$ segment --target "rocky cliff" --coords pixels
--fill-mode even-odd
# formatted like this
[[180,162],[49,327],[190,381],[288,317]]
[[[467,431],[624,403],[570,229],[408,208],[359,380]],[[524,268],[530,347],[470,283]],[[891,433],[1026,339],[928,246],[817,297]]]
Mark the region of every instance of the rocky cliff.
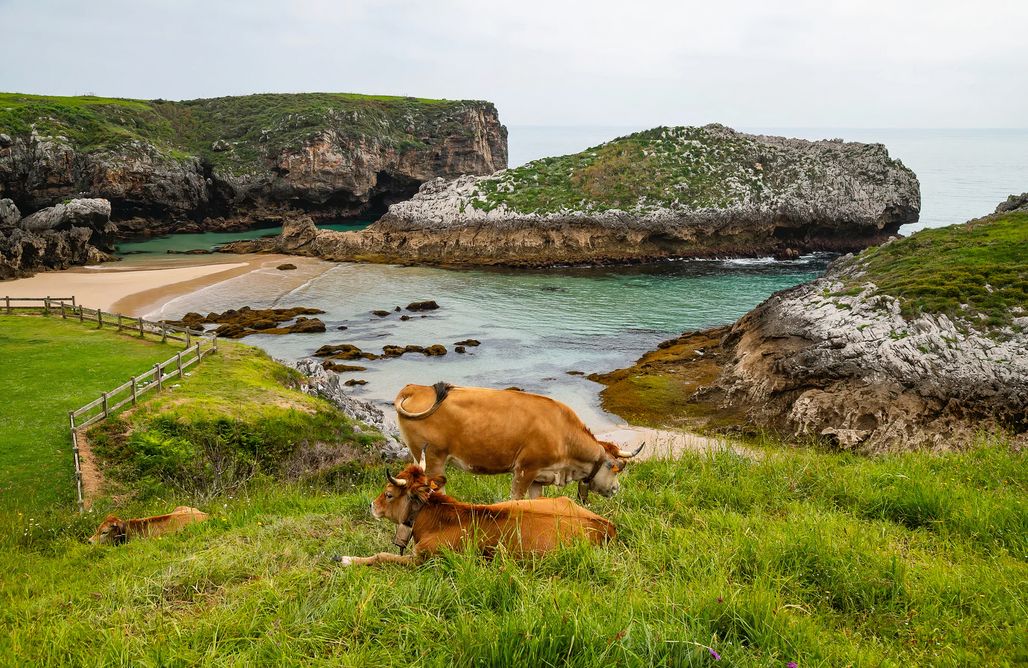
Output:
[[0,199],[0,280],[30,275],[36,271],[52,269],[65,269],[70,266],[101,262],[111,259],[113,226],[110,222],[111,204],[104,199],[75,199],[46,208],[24,218],[12,200]]
[[924,231],[836,261],[823,278],[774,295],[730,327],[684,334],[643,357],[634,367],[596,378],[610,386],[603,392],[606,408],[642,422],[723,428],[769,428],[790,437],[815,437],[863,451],[925,448],[944,449],[965,446],[980,432],[1002,430],[1028,441],[1028,241],[1028,207],[1015,205],[989,217],[947,228]]
[[460,264],[540,265],[644,261],[670,257],[790,255],[816,250],[853,251],[885,239],[903,224],[918,220],[920,198],[917,178],[881,145],[826,141],[810,141],[744,134],[719,125],[700,127],[658,128],[621,138],[575,155],[544,159],[495,174],[426,182],[412,200],[394,204],[380,221],[359,233],[322,232],[316,244],[289,250],[338,260],[353,259]]
[[23,212],[31,212],[83,194],[108,199],[121,235],[237,228],[278,221],[283,213],[302,210],[318,219],[381,215],[390,204],[410,197],[424,181],[437,177],[492,173],[507,166],[506,132],[491,103],[341,94],[258,95],[177,102],[81,97],[69,98],[0,93],[0,197],[12,199]]

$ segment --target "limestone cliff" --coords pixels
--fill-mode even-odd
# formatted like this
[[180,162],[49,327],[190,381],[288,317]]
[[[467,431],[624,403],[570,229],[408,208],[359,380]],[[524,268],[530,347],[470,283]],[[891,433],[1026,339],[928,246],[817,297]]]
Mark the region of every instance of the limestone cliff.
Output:
[[943,449],[965,446],[980,432],[1003,430],[1023,440],[1028,436],[1028,289],[1028,210],[1002,207],[1000,213],[962,225],[922,232],[835,262],[823,278],[774,295],[730,327],[684,334],[643,357],[634,367],[596,378],[610,385],[604,392],[606,408],[646,422],[715,427],[770,428],[789,437],[825,438],[843,447],[869,451],[924,448]]
[[0,93],[0,196],[12,199],[23,212],[32,212],[75,196],[103,197],[112,203],[112,216],[122,235],[238,228],[279,221],[281,214],[300,210],[320,219],[382,214],[391,203],[413,196],[420,184],[431,178],[490,173],[507,166],[506,132],[492,103],[325,93],[321,94],[259,95],[176,102],[79,97],[67,98]]
[[30,275],[36,271],[52,269],[65,269],[70,266],[101,262],[110,258],[111,244],[114,227],[110,222],[111,204],[104,199],[75,199],[39,211],[22,219],[16,205],[10,199],[0,199],[0,280]]
[[695,128],[658,128],[618,139],[575,155],[544,159],[495,174],[427,182],[413,199],[393,205],[384,217],[364,231],[350,233],[322,232],[316,244],[292,252],[310,252],[335,260],[356,259],[453,264],[553,265],[558,264],[636,262],[672,257],[791,255],[816,250],[853,251],[883,240],[904,224],[918,220],[920,199],[918,179],[881,145],[749,135],[718,125]]

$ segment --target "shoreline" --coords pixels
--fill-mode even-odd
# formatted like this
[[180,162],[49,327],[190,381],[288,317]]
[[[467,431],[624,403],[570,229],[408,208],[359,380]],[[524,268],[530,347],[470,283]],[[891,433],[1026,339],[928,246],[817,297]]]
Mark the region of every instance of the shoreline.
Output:
[[231,256],[201,256],[189,259],[187,263],[156,267],[151,264],[110,263],[50,272],[41,272],[30,277],[6,281],[0,284],[0,293],[13,297],[75,296],[78,304],[131,316],[140,316],[173,299],[245,274],[287,261],[295,263],[298,258],[275,254],[254,254]]

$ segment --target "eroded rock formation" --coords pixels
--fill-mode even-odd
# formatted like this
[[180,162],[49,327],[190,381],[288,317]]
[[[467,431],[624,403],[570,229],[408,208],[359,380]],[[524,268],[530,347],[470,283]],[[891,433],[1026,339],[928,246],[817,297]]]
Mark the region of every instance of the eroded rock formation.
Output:
[[75,199],[39,211],[22,219],[18,208],[10,199],[0,199],[0,280],[27,276],[37,271],[67,268],[74,265],[93,264],[111,259],[113,226],[110,222],[110,203],[102,199]]
[[304,211],[319,219],[382,214],[391,203],[413,196],[420,184],[434,177],[492,173],[507,166],[506,132],[492,103],[340,94],[261,95],[178,102],[49,97],[0,93],[3,104],[15,110],[16,125],[0,129],[0,196],[12,199],[23,212],[31,212],[83,194],[108,199],[122,235],[246,228],[262,224],[277,224],[286,212]]
[[917,178],[879,144],[803,140],[743,134],[717,124],[699,128],[659,128],[625,137],[571,156],[544,159],[488,176],[461,176],[454,180],[435,179],[424,184],[413,199],[393,205],[381,220],[361,232],[294,231],[280,239],[254,242],[246,247],[315,255],[328,259],[522,266],[565,264],[636,262],[672,257],[792,255],[815,250],[852,251],[886,239],[903,224],[918,220],[920,197]]
[[[1023,292],[1028,283],[1023,258],[1028,256],[1028,212],[1000,214],[943,230],[930,230],[854,258],[846,257],[833,264],[823,278],[776,294],[729,327],[686,334],[645,355],[634,367],[594,378],[610,385],[603,393],[607,409],[644,422],[720,428],[773,429],[789,437],[826,439],[842,447],[865,451],[960,448],[973,442],[978,434],[1002,430],[1022,442],[1028,439],[1028,303]],[[976,246],[990,249],[982,255],[975,252]],[[947,284],[955,278],[955,293]]]

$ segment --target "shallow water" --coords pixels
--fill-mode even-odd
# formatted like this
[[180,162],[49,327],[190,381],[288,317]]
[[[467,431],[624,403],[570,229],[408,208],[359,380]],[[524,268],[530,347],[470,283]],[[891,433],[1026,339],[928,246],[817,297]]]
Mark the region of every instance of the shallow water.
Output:
[[[450,353],[434,359],[411,353],[401,358],[353,362],[367,367],[367,371],[346,375],[369,381],[354,394],[388,404],[405,383],[431,384],[441,380],[464,385],[515,386],[553,396],[572,405],[593,428],[601,429],[621,422],[599,410],[599,385],[567,371],[603,372],[628,365],[660,342],[684,331],[731,322],[774,292],[814,278],[824,268],[827,256],[809,256],[788,263],[764,259],[713,261],[676,261],[638,267],[533,271],[451,270],[423,267],[324,263],[299,269],[307,275],[265,269],[171,301],[150,316],[175,317],[189,311],[218,311],[247,304],[256,307],[316,306],[327,311],[322,317],[329,329],[325,334],[247,336],[245,342],[263,347],[279,359],[294,360],[308,355],[325,343],[352,343],[369,352],[380,353],[383,345],[444,344]],[[423,315],[392,309],[425,299],[435,299],[442,308]],[[453,352],[454,342],[468,338],[481,340],[464,355]],[[391,311],[384,319],[369,313],[377,308]],[[400,321],[401,314],[412,315],[411,321]]]
[[[169,254],[168,251],[187,251],[197,249],[211,250],[218,246],[234,241],[255,239],[268,236],[277,236],[281,231],[281,226],[274,226],[242,231],[228,232],[216,232],[188,233],[160,236],[142,240],[121,242],[117,246],[117,252],[123,263],[131,264],[148,263],[159,257],[178,258],[191,258],[191,256],[174,253]],[[318,228],[342,231],[360,230],[369,225],[370,221],[321,224]]]

